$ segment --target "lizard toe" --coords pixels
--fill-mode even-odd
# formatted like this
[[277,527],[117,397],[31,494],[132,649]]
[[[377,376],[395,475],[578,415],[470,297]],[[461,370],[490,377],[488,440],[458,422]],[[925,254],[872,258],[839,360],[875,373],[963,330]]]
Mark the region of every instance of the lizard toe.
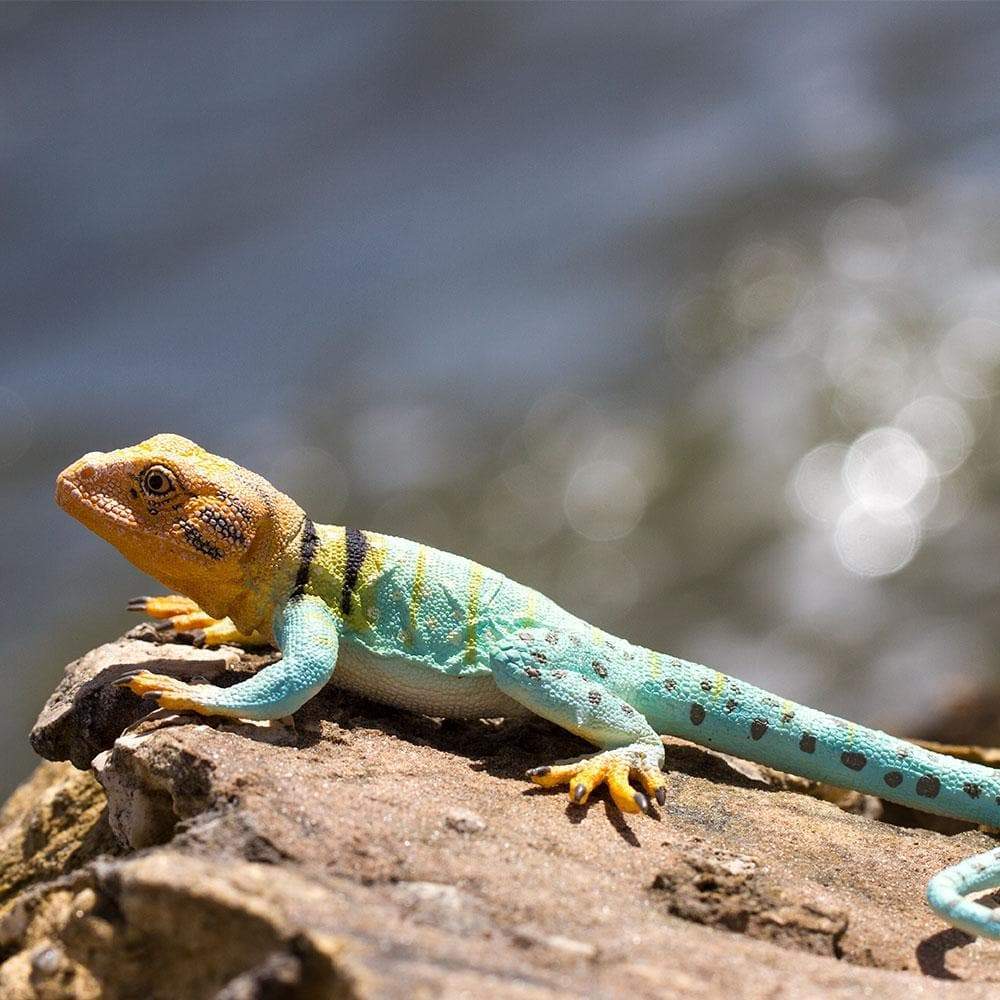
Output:
[[131,599],[126,607],[130,611],[137,612],[155,619],[168,619],[176,616],[200,612],[199,606],[193,601],[188,598],[175,594],[158,596],[142,596]]
[[115,680],[115,685],[127,687],[138,696],[154,700],[160,708],[199,711],[199,704],[194,695],[194,689],[186,682],[166,675],[156,674],[146,670],[140,670]]
[[[652,765],[646,760],[644,751],[628,747],[603,752],[587,757],[529,770],[526,777],[543,788],[567,785],[569,798],[573,804],[584,805],[598,785],[605,784],[614,803],[624,813],[649,812],[651,795],[661,806],[666,800],[665,782],[658,766]],[[633,787],[630,780],[634,776],[641,782],[645,791],[640,791]]]
[[659,806],[664,806],[666,801],[666,783],[665,776],[660,769],[644,766],[632,768],[632,775],[637,778],[647,795],[654,799]]

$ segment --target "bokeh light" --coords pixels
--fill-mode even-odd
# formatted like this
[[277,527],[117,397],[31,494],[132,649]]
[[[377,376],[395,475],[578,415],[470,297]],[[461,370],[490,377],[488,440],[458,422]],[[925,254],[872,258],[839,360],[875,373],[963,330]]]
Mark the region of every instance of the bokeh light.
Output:
[[581,535],[593,541],[609,541],[624,538],[635,528],[642,516],[646,503],[645,489],[625,462],[607,459],[581,464],[571,475],[565,492],[565,513],[570,526]]
[[974,441],[974,426],[963,408],[957,401],[937,395],[919,396],[897,414],[894,425],[911,434],[924,450],[937,475],[948,475],[956,471],[967,459]]
[[834,537],[837,552],[846,568],[861,576],[883,576],[896,572],[906,566],[915,555],[920,542],[920,524],[916,515],[904,507],[891,509],[871,510],[860,502],[848,506],[837,521]]
[[812,449],[800,460],[791,481],[793,497],[803,512],[820,522],[835,523],[849,501],[843,478],[843,469],[848,450],[846,445],[836,442],[829,442]]
[[931,474],[931,466],[924,451],[910,435],[893,427],[880,427],[863,434],[849,448],[843,464],[843,475],[848,491],[859,506],[871,512],[898,511],[911,503],[923,488]]

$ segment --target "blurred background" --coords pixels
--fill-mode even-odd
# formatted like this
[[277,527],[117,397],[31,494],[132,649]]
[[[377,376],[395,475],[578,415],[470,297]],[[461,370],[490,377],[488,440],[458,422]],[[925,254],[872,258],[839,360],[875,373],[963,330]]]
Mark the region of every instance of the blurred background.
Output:
[[600,626],[855,719],[914,734],[998,677],[1000,558],[1000,108],[994,87],[1000,52],[1000,7],[985,4],[615,5],[4,5],[0,10],[0,297],[0,793],[33,766],[26,733],[67,661],[132,626],[125,600],[156,587],[52,503],[54,474],[79,455],[174,430],[265,474],[322,521],[351,523],[461,552],[537,587]]

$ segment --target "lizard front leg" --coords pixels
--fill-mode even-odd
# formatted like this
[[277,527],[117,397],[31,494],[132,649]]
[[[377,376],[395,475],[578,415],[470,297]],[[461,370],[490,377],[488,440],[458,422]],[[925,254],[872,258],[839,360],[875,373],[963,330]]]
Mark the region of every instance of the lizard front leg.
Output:
[[[526,776],[544,788],[568,783],[570,802],[583,805],[596,787],[605,782],[616,805],[624,812],[648,811],[650,795],[662,806],[666,793],[662,764],[665,756],[662,741],[641,713],[602,682],[599,662],[589,653],[590,645],[584,638],[575,647],[551,630],[529,629],[518,631],[517,637],[499,642],[490,659],[490,665],[497,687],[535,713],[601,747],[603,752],[530,770]],[[645,792],[636,791],[630,783],[630,777],[639,780]],[[600,669],[592,672],[595,661]]]
[[229,618],[217,619],[206,613],[193,601],[181,595],[171,595],[137,597],[129,601],[128,610],[144,614],[157,621],[156,630],[161,633],[168,633],[171,638],[181,635],[189,635],[195,644],[201,646],[215,646],[223,644],[246,646],[258,646],[264,644],[264,638],[257,632],[249,634],[242,633]]
[[209,685],[194,685],[169,676],[142,671],[120,678],[114,683],[129,687],[136,694],[153,698],[161,708],[259,720],[276,719],[292,714],[324,686],[333,673],[339,644],[336,618],[322,599],[310,596],[299,596],[291,599],[276,613],[274,624],[274,634],[283,659],[266,667],[250,679],[226,688]]

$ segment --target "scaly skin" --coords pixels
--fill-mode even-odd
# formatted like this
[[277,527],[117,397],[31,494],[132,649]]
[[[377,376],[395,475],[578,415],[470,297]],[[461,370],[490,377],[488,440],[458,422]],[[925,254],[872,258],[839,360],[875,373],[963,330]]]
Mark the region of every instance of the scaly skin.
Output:
[[[206,643],[274,641],[284,656],[249,680],[224,689],[140,671],[125,682],[165,708],[254,719],[273,719],[292,713],[329,681],[394,706],[446,717],[542,716],[593,743],[601,752],[528,772],[539,786],[568,784],[571,802],[582,803],[603,782],[620,810],[637,813],[665,800],[661,733],[674,734],[781,770],[961,819],[1000,827],[1000,774],[991,768],[957,760],[784,700],[708,668],[634,645],[589,625],[531,589],[464,558],[409,541],[351,528],[314,524],[297,504],[260,477],[175,435],[164,434],[116,452],[88,454],[59,474],[58,504],[179,595],[140,599],[132,604],[174,629],[196,629]],[[1000,849],[969,859],[936,875],[927,887],[930,904],[949,923],[976,934],[1000,938],[1000,914],[964,897],[969,892],[1000,885]]]

